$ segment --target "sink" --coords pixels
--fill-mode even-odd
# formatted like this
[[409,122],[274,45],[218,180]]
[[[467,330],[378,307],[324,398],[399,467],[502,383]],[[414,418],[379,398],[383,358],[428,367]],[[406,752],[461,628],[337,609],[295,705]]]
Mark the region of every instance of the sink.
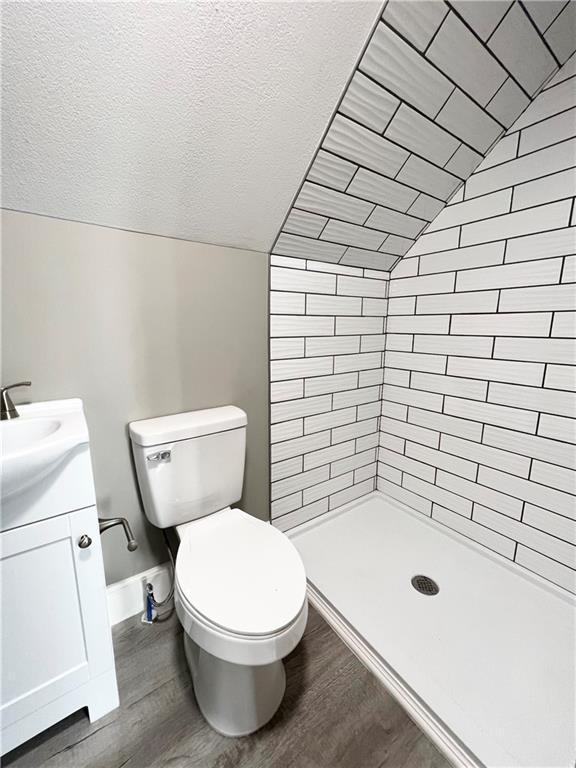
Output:
[[18,406],[19,417],[8,421],[0,422],[0,498],[4,500],[25,491],[54,472],[60,465],[78,446],[88,443],[88,434],[83,416],[73,400],[66,400]]

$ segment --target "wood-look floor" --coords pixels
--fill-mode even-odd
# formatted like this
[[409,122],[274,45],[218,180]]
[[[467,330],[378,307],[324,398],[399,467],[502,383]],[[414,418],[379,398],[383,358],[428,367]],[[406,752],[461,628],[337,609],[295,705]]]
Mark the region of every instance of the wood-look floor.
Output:
[[449,768],[450,764],[411,721],[396,702],[354,656],[319,615],[311,609],[307,631],[298,648],[286,659],[287,687],[284,703],[270,723],[254,735],[236,739],[226,738],[212,731],[202,718],[196,705],[184,656],[180,625],[175,616],[151,627],[142,625],[137,617],[121,623],[113,631],[121,704],[120,708],[91,725],[84,711],[75,714],[3,757],[4,768],[132,768],[164,767],[169,768]]

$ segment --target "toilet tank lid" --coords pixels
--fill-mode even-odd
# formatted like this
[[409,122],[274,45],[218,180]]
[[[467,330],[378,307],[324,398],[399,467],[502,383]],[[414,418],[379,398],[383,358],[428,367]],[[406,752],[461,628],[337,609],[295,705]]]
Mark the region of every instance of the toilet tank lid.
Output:
[[247,416],[245,412],[236,406],[223,406],[131,422],[129,428],[132,442],[145,447],[222,432],[246,426],[247,422]]

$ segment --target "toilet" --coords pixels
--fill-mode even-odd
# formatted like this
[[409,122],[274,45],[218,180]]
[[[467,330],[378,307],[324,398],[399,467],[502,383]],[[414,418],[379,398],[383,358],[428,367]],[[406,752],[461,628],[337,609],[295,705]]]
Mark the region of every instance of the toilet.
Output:
[[251,734],[270,720],[280,705],[285,691],[285,673],[282,659],[294,649],[302,637],[307,622],[306,577],[304,567],[296,548],[282,532],[231,505],[241,499],[245,458],[247,419],[245,412],[234,406],[221,407],[132,422],[129,427],[136,470],[146,516],[157,528],[175,527],[180,541],[175,566],[175,607],[184,631],[184,646],[197,703],[206,720],[215,730],[229,737]]

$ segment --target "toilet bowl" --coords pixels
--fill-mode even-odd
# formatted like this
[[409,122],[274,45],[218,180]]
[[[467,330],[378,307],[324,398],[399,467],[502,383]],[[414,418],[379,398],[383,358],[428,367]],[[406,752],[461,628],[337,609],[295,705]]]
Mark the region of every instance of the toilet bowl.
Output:
[[285,688],[285,675],[282,659],[296,647],[305,629],[307,617],[306,580],[302,562],[294,546],[282,533],[238,509],[226,509],[207,518],[178,528],[181,539],[176,562],[175,593],[176,610],[185,632],[185,650],[193,681],[197,703],[205,718],[215,730],[229,737],[250,734],[268,722],[281,704]]
[[174,526],[180,540],[173,577],[176,612],[184,630],[184,647],[198,706],[210,726],[227,737],[251,734],[271,719],[283,699],[286,681],[282,659],[294,649],[302,637],[307,622],[306,577],[303,563],[293,543],[280,531],[240,509],[228,507],[241,497],[244,467],[246,414],[238,408],[230,406],[130,423],[130,432],[137,474],[146,515],[152,523],[162,528]]

